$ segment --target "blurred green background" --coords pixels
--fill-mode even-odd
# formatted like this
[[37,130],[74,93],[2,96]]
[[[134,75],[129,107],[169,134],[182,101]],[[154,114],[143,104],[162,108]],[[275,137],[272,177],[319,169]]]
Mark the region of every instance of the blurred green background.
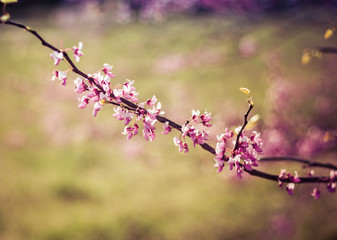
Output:
[[[83,110],[77,109],[79,95],[73,92],[72,80],[77,76],[69,74],[68,86],[64,87],[57,81],[50,81],[53,70],[66,70],[65,64],[55,67],[49,56],[50,50],[45,48],[31,35],[15,27],[0,25],[0,113],[0,239],[86,240],[125,239],[319,239],[337,239],[337,194],[330,194],[321,186],[322,198],[316,202],[310,195],[313,185],[298,185],[294,196],[290,196],[275,183],[245,175],[243,179],[237,179],[227,168],[219,175],[213,165],[213,156],[198,147],[191,147],[189,154],[179,153],[172,140],[179,132],[173,132],[167,136],[161,136],[161,125],[157,125],[157,136],[155,142],[147,142],[139,135],[128,141],[121,133],[124,126],[112,117],[113,107],[105,106],[94,119],[91,105]],[[45,13],[34,9],[34,17],[15,16],[14,20],[29,26],[36,30],[48,41],[56,46],[71,47],[82,41],[84,55],[77,66],[87,73],[94,73],[106,63],[114,65],[115,83],[123,83],[125,78],[134,79],[141,102],[156,95],[162,105],[167,117],[181,124],[190,117],[191,109],[206,109],[212,113],[214,126],[212,130],[210,144],[215,145],[215,136],[225,128],[240,125],[247,106],[244,95],[238,89],[245,86],[251,90],[256,106],[252,113],[261,115],[261,122],[257,128],[262,130],[264,121],[269,112],[271,78],[276,75],[297,87],[293,98],[300,96],[300,103],[310,103],[316,96],[310,94],[310,86],[314,88],[325,79],[336,81],[336,56],[327,56],[314,60],[304,67],[300,60],[304,49],[320,45],[335,45],[336,37],[324,42],[323,33],[335,19],[335,13],[327,9],[305,8],[292,12],[252,15],[245,14],[173,16],[161,21],[116,23],[101,15],[90,4],[90,8],[56,8]],[[260,168],[278,175],[280,168],[298,170],[303,176],[302,166],[298,165],[263,163]],[[315,160],[336,162],[336,150],[331,150],[315,156]],[[337,112],[329,112],[333,120]],[[335,108],[336,103],[334,98],[331,110]],[[298,112],[307,111],[301,107]]]

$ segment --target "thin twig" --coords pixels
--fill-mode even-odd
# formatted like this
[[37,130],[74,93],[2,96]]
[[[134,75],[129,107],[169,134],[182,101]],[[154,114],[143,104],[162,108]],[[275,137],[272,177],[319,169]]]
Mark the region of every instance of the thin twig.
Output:
[[305,159],[294,157],[283,156],[279,157],[266,157],[260,158],[260,161],[265,162],[285,161],[289,161],[302,163],[307,165],[310,167],[319,167],[332,169],[337,170],[337,166],[334,165],[330,163],[324,163],[316,162]]
[[244,115],[244,120],[243,125],[242,125],[240,130],[237,136],[235,145],[233,149],[233,153],[234,152],[238,149],[239,141],[239,140],[244,129],[248,123],[248,116],[251,111],[253,108],[253,104],[249,104],[249,108],[245,114]]
[[317,50],[321,52],[326,54],[327,53],[333,54],[337,54],[337,48],[331,47],[317,47]]

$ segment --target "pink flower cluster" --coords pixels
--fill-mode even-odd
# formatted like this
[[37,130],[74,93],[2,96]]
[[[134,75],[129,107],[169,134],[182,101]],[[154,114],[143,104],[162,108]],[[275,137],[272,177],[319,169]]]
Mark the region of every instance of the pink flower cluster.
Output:
[[239,138],[237,148],[232,150],[226,157],[226,144],[232,139],[232,144],[235,148],[236,140],[234,140],[234,133],[226,128],[224,133],[217,136],[218,142],[215,149],[216,153],[215,162],[216,162],[214,166],[218,168],[218,172],[222,171],[224,167],[226,162],[229,164],[229,169],[231,170],[235,168],[238,177],[242,179],[242,175],[245,170],[251,171],[253,167],[259,166],[257,162],[259,159],[258,153],[262,152],[262,141],[260,137],[260,134],[255,131],[248,137],[244,135],[244,131]]
[[53,71],[52,81],[57,80],[55,79],[59,79],[62,83],[63,87],[64,86],[66,85],[67,77],[67,71]]
[[[124,84],[111,87],[111,79],[116,76],[112,73],[112,66],[105,63],[103,69],[91,75],[89,73],[87,81],[84,77],[79,77],[74,80],[75,86],[75,92],[80,94],[86,91],[86,94],[79,98],[79,103],[78,108],[85,108],[90,102],[90,101],[94,103],[93,114],[96,118],[98,111],[107,103],[118,105],[113,116],[117,119],[123,121],[125,127],[122,133],[129,139],[138,134],[139,128],[139,122],[141,122],[143,126],[143,136],[148,141],[153,141],[155,138],[155,124],[157,121],[157,116],[164,113],[161,109],[161,103],[157,102],[157,98],[154,96],[145,102],[138,104],[138,93],[133,85],[135,82],[127,79]],[[73,47],[74,48],[64,50],[60,52],[56,51],[50,54],[50,55],[54,61],[54,65],[58,65],[64,57],[64,52],[72,50],[75,61],[79,61],[80,57],[84,55],[82,51],[83,45],[80,41],[78,45]],[[62,81],[62,85],[66,85],[67,75],[66,76],[67,71],[54,71],[52,80],[57,78]],[[138,105],[134,108],[123,104],[122,98]],[[171,131],[171,127],[168,122],[164,126],[163,134],[167,134]],[[207,117],[205,114],[203,121],[208,122]],[[146,105],[153,108],[147,109],[143,108]]]
[[314,188],[311,194],[312,198],[313,196],[315,200],[319,199],[320,197],[320,192],[318,188]]
[[[296,171],[295,170],[295,175],[293,175],[289,172],[288,172],[284,169],[282,169],[279,175],[278,182],[279,180],[279,186],[282,187],[285,180],[289,182],[286,186],[286,190],[288,194],[293,195],[293,192],[295,187],[295,183],[299,183],[301,181]],[[337,171],[331,169],[330,174],[329,181],[327,184],[327,190],[332,193],[336,192],[337,180]],[[311,193],[311,196],[316,200],[320,198],[321,193],[318,187],[315,187]],[[311,177],[314,175],[314,170],[311,169],[307,171],[308,176]]]
[[336,191],[337,181],[337,171],[335,170],[331,170],[330,173],[330,178],[329,178],[330,180],[328,184],[327,183],[327,188],[329,192],[334,193]]
[[295,175],[293,175],[289,172],[286,171],[286,169],[281,169],[278,179],[279,187],[282,187],[283,185],[283,181],[286,180],[291,182],[286,185],[286,192],[287,190],[288,194],[293,195],[293,192],[295,187],[295,183],[299,183],[301,181],[299,178],[297,171],[295,171]]
[[[208,113],[207,110],[202,114],[200,116],[200,111],[198,110],[192,110],[192,115],[190,119],[183,125],[181,129],[182,133],[180,137],[174,137],[173,141],[176,146],[178,146],[179,151],[182,152],[187,153],[189,150],[188,145],[185,140],[186,135],[187,136],[191,138],[194,148],[197,144],[201,145],[206,141],[210,139],[209,137],[209,133],[208,128],[212,126],[212,124],[210,124],[211,119],[211,113]],[[206,129],[201,130],[196,127],[199,125]]]
[[[113,93],[115,97],[116,98],[114,98],[117,103],[121,103],[121,98],[124,98],[131,101],[131,102],[136,103],[138,102],[138,99],[135,97],[140,93],[136,92],[136,90],[134,86],[133,87],[134,82],[132,79],[132,81],[127,79],[125,83],[123,84],[123,88],[117,89],[113,89]],[[106,75],[104,76],[108,77],[110,76]]]
[[80,103],[77,107],[81,109],[84,108],[88,105],[90,101],[94,102],[93,114],[96,118],[98,112],[102,108],[105,103],[114,101],[115,99],[112,93],[113,91],[110,85],[111,76],[113,76],[112,71],[111,73],[112,66],[109,66],[111,71],[104,71],[107,64],[104,64],[104,69],[89,76],[91,80],[87,85],[84,78],[80,77],[74,80],[75,86],[75,92],[80,94],[84,92],[88,92],[79,99]]
[[[336,191],[337,181],[337,171],[335,170],[330,170],[330,174],[329,181],[327,184],[327,188],[328,192],[333,193]],[[320,198],[320,192],[318,188],[314,188],[311,194],[312,198],[313,196],[316,200]]]
[[[155,125],[157,121],[157,115],[165,113],[161,109],[161,104],[159,101],[156,106],[154,106],[157,100],[157,99],[154,95],[152,98],[146,101],[148,102],[139,104],[139,108],[135,110],[131,110],[125,107],[121,106],[114,108],[115,112],[113,115],[117,120],[122,120],[125,126],[126,126],[122,134],[127,135],[127,140],[139,133],[138,132],[139,127],[137,122],[141,122],[143,126],[143,135],[146,141],[153,141],[155,138],[155,132],[156,128]],[[136,95],[134,87],[132,87],[132,82],[127,82],[124,86],[122,91],[119,91],[120,95],[114,99],[119,103],[121,97],[128,99],[136,103]],[[163,134],[167,134],[172,130],[168,123],[164,125],[164,130]],[[153,107],[149,109],[144,109],[145,104]],[[136,122],[130,125],[133,126],[128,126],[132,120]]]
[[[73,51],[73,55],[76,62],[79,62],[81,56],[85,55],[84,54],[81,50],[82,50],[83,46],[82,42],[79,42],[78,48],[77,46],[72,47],[74,48],[64,50],[59,52],[58,51],[54,51],[54,52],[50,54],[51,57],[54,61],[54,65],[57,66],[64,57],[63,51],[64,52],[69,50]],[[52,80],[54,80],[57,78],[61,81],[63,86],[67,85],[66,84],[67,78],[67,72],[69,71],[54,71],[53,74]]]
[[74,58],[76,62],[79,62],[81,56],[82,56],[85,54],[81,51],[83,47],[82,41],[81,43],[80,41],[78,47],[76,46],[75,45],[72,49]]
[[54,65],[56,66],[61,62],[59,61],[63,60],[63,52],[59,52],[55,51],[49,55],[51,56],[51,57],[54,61]]

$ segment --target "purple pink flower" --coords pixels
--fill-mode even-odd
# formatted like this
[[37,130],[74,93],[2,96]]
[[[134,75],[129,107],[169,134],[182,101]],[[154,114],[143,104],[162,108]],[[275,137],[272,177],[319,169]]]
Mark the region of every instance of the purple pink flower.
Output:
[[53,75],[52,79],[53,81],[57,78],[61,81],[63,86],[67,85],[66,84],[67,78],[67,71],[53,71]]
[[72,49],[75,61],[78,62],[79,62],[81,56],[85,55],[84,54],[81,50],[82,50],[83,46],[82,42],[79,42],[78,46],[74,46]]
[[171,132],[172,128],[173,127],[169,126],[169,122],[165,122],[165,124],[163,126],[164,130],[163,130],[162,134],[166,135]]
[[54,61],[54,65],[57,66],[63,58],[63,54],[64,53],[55,51],[49,55],[51,56],[51,57]]
[[319,199],[320,197],[320,192],[318,188],[314,188],[311,194],[312,198],[313,196],[315,200]]

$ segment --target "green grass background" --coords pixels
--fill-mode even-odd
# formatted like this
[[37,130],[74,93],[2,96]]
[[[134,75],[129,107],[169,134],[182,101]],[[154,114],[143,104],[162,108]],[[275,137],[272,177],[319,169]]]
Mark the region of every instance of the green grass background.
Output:
[[[50,81],[53,69],[64,70],[67,66],[54,67],[49,55],[50,51],[42,46],[33,36],[17,28],[0,25],[0,100],[0,238],[8,240],[21,239],[55,240],[100,239],[326,239],[337,239],[337,215],[336,194],[327,194],[322,185],[322,198],[316,202],[310,195],[312,185],[297,185],[294,197],[280,190],[275,183],[245,175],[241,181],[226,169],[219,175],[213,167],[213,156],[197,147],[185,155],[178,152],[172,140],[179,132],[173,132],[167,136],[160,136],[161,126],[157,125],[157,139],[149,144],[140,135],[129,141],[120,133],[125,127],[111,116],[113,112],[111,107],[105,106],[96,118],[92,118],[92,105],[83,110],[77,109],[78,94],[74,93],[72,81],[77,76],[69,74],[68,86],[62,87],[58,81]],[[267,16],[227,16],[173,17],[163,22],[151,23],[136,22],[125,24],[115,24],[108,21],[84,21],[78,12],[71,16],[79,21],[66,21],[68,15],[54,14],[45,17],[17,20],[37,30],[48,41],[56,46],[72,47],[82,40],[85,54],[77,66],[86,73],[96,72],[105,63],[114,64],[115,83],[123,83],[125,78],[134,79],[141,102],[155,94],[166,112],[166,116],[182,124],[190,115],[191,109],[207,110],[213,113],[217,131],[228,127],[220,120],[229,116],[241,124],[242,115],[246,110],[245,96],[237,89],[244,87],[250,88],[256,104],[254,111],[264,117],[267,98],[265,92],[269,85],[265,61],[267,55],[274,52],[280,55],[284,74],[298,84],[309,84],[317,80],[325,71],[324,59],[302,66],[300,62],[303,49],[322,44],[334,44],[335,40],[323,41],[323,34],[333,16],[330,12],[309,9],[293,14],[278,14]],[[241,57],[238,49],[239,41],[246,36],[254,37],[258,44],[257,54],[249,58]],[[183,59],[184,64],[165,72],[160,70],[162,59]],[[261,164],[261,168],[278,174],[280,168],[293,168],[294,166],[278,164],[268,166]],[[214,136],[220,132],[212,132],[211,144],[215,144]]]

